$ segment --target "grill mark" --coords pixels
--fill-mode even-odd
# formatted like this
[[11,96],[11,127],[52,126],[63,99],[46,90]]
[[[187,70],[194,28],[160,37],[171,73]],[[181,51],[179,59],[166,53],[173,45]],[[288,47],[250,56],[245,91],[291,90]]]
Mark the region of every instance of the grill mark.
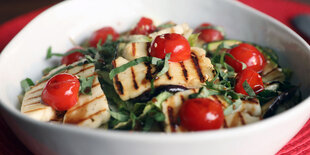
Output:
[[75,73],[72,73],[72,75],[76,75],[80,73],[88,70],[95,67],[96,66],[92,65],[88,67],[85,68],[85,65],[81,66],[84,67],[82,69]]
[[180,97],[183,104],[185,101],[185,99],[183,95],[180,95]]
[[132,55],[135,56],[136,54],[136,44],[134,43],[132,43]]
[[251,99],[251,98],[247,100],[250,104],[259,104],[258,100],[255,99]]
[[37,104],[41,104],[41,102],[39,101],[31,103],[27,104],[22,105],[25,107]]
[[169,73],[169,70],[165,73],[168,79],[171,80],[172,78]]
[[228,128],[228,126],[226,120],[227,119],[224,119],[223,126],[224,128]]
[[75,109],[71,109],[67,111],[67,115],[68,114],[81,108],[99,99],[100,99],[106,95],[103,94],[99,96],[98,96],[95,98],[91,100],[84,103],[84,104],[74,108]]
[[179,63],[182,69],[183,75],[186,81],[188,80],[188,73],[184,65],[183,61],[180,61]]
[[167,108],[169,123],[170,121],[170,128],[172,132],[175,132],[176,131],[175,127],[176,129],[175,125],[173,113],[173,108],[169,106]]
[[29,93],[29,94],[33,94],[39,91],[43,90],[43,88],[42,88],[35,90]]
[[45,106],[44,108],[40,108],[27,111],[23,112],[25,113],[28,113],[40,110],[46,109]]
[[238,114],[240,118],[242,125],[245,125],[246,124],[244,119],[241,113],[239,111]]
[[98,83],[92,85],[92,88],[94,88],[98,86],[99,85],[100,85],[99,81]]
[[[95,71],[94,73],[87,76],[85,77],[87,78],[92,76],[96,76],[97,74]],[[95,79],[95,78],[94,77],[94,79]]]
[[35,96],[25,99],[25,101],[29,101],[29,100],[41,97],[41,94],[40,94],[36,96]]
[[124,93],[123,87],[121,82],[120,82],[117,74],[114,79],[115,79],[115,83],[117,91],[121,94],[123,95]]
[[262,77],[264,77],[270,74],[278,69],[276,66],[275,68],[274,68],[270,71],[264,74],[262,74]]
[[221,101],[216,95],[212,95],[212,96],[216,101],[222,105],[222,107],[226,107],[225,106]]
[[152,75],[151,71],[152,67],[151,68],[150,63],[145,63],[145,64],[147,67],[147,71],[146,76],[145,76],[147,80],[151,81],[152,79]]
[[200,83],[201,81],[202,83],[206,80],[205,79],[200,68],[200,67],[197,56],[196,54],[192,52],[191,55],[191,59],[195,67],[197,73],[200,79]]
[[150,42],[147,42],[146,46],[147,56],[151,56],[149,50],[148,50],[151,44]]
[[66,123],[73,124],[79,124],[89,119],[92,119],[92,117],[97,115],[101,113],[106,111],[106,109],[102,109],[104,110],[101,110],[84,118],[83,118],[76,120],[67,121]]
[[135,75],[134,70],[133,66],[132,68],[131,66],[131,72],[133,84],[135,89],[137,90],[139,87],[137,84]]

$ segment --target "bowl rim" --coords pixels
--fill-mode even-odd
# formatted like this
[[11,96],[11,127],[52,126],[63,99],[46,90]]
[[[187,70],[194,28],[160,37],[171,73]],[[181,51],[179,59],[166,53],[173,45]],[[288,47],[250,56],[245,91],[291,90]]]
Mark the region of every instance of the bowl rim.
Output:
[[[179,142],[179,140],[185,138],[190,141],[201,139],[202,136],[209,139],[216,139],[218,138],[232,136],[254,132],[255,130],[259,130],[264,128],[268,128],[271,124],[275,124],[283,121],[287,118],[293,115],[302,111],[305,106],[310,106],[310,98],[308,95],[304,100],[294,107],[292,108],[265,120],[239,127],[226,129],[206,131],[184,133],[180,134],[176,133],[170,133],[170,134],[159,132],[134,132],[111,130],[102,130],[79,127],[72,125],[64,124],[60,125],[56,124],[37,121],[25,116],[17,109],[8,107],[0,98],[0,108],[5,111],[10,115],[32,125],[39,126],[42,128],[50,128],[56,130],[63,130],[76,133],[89,135],[96,136],[109,137],[115,139],[128,139],[142,141],[155,141],[162,142],[164,137],[170,137],[165,139],[165,141],[170,142]],[[286,31],[294,37],[303,45],[308,49],[308,53],[310,56],[310,47],[307,42],[298,35],[298,34],[282,23],[271,17],[253,8],[242,3],[237,1],[225,0],[226,2],[236,6],[249,12],[253,13],[262,18],[274,24],[278,27]],[[42,18],[47,14],[60,7],[68,3],[70,3],[73,1],[63,1],[49,8],[40,14],[24,27],[9,43],[3,50],[0,57],[0,61],[10,50],[13,46],[16,40],[22,36],[27,29],[31,28],[34,23]]]

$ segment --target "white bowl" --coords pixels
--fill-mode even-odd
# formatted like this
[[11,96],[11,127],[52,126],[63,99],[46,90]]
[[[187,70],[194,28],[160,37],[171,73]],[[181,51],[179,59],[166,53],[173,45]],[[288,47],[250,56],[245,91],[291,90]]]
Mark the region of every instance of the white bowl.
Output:
[[[18,34],[3,51],[0,58],[0,88],[1,112],[8,124],[25,145],[34,153],[47,155],[51,154],[78,155],[105,154],[112,155],[117,154],[121,155],[125,154],[140,155],[144,154],[153,155],[176,154],[180,155],[223,154],[251,155],[258,154],[274,154],[292,138],[309,118],[310,104],[310,80],[308,80],[310,73],[310,46],[294,32],[282,24],[275,20],[236,1],[210,0],[193,0],[189,1],[183,0],[129,0],[106,1],[65,1],[49,9],[37,17]],[[244,40],[273,48],[279,51],[281,64],[294,70],[295,83],[300,84],[305,98],[299,105],[285,112],[263,121],[242,127],[213,131],[177,134],[130,132],[96,130],[66,125],[60,125],[39,122],[26,117],[19,112],[17,96],[21,91],[19,82],[26,77],[38,80],[41,75],[40,71],[52,62],[44,60],[48,45],[52,46],[54,51],[63,52],[72,47],[69,37],[78,43],[89,36],[92,31],[100,27],[108,25],[112,26],[120,32],[131,28],[141,16],[147,16],[162,22],[172,20],[178,23],[188,22],[192,27],[207,21],[224,27],[229,38]]]

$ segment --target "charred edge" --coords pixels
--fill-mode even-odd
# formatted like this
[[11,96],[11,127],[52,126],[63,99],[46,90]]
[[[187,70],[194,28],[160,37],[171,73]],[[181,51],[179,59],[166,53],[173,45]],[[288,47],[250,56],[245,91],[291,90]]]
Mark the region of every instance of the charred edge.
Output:
[[188,78],[188,73],[185,67],[183,62],[181,62],[183,61],[179,62],[180,66],[181,66],[184,77],[187,82]]
[[84,103],[83,105],[76,107],[73,109],[68,110],[67,113],[68,114],[81,108],[88,105],[89,104],[99,99],[100,99],[106,95],[103,94],[89,101]]
[[97,115],[101,113],[106,111],[106,109],[102,109],[104,110],[101,110],[93,114],[81,119],[69,121],[65,123],[74,124],[79,124],[89,119],[92,119],[92,117]]
[[119,80],[118,75],[116,75],[114,79],[115,79],[115,83],[117,91],[121,94],[123,95],[124,93],[122,84]]
[[135,56],[136,54],[136,43],[132,43],[132,55]]
[[173,113],[173,107],[172,109],[169,105],[167,108],[169,109],[167,109],[168,113],[168,116],[170,124],[171,131],[174,132],[176,131],[175,123]]
[[145,76],[147,80],[151,81],[152,79],[152,72],[151,74],[152,66],[151,68],[150,63],[145,63],[145,64],[147,67],[147,71],[146,76]]
[[241,113],[242,112],[238,112],[239,117],[243,126],[244,125],[246,124],[244,119]]
[[[96,76],[97,74],[97,72],[94,72],[94,73],[87,76],[85,77],[87,78],[92,76]],[[94,77],[94,79],[95,79],[95,78]]]
[[29,93],[32,94],[33,94],[39,91],[42,91],[44,89],[42,88],[35,90]]
[[23,113],[28,113],[40,110],[43,110],[47,108],[37,108],[39,109],[28,110],[30,111],[26,111]]
[[264,77],[270,74],[278,69],[276,66],[275,68],[274,68],[270,71],[264,74],[262,74],[262,77]]
[[201,82],[204,82],[205,80],[205,79],[200,68],[200,67],[197,56],[196,54],[192,52],[191,54],[191,58],[194,65],[197,73],[199,77]]
[[131,67],[132,80],[134,85],[134,88],[137,90],[139,88],[137,84],[135,75],[133,67]]
[[117,65],[115,60],[113,60],[112,63],[113,67],[116,68],[116,64]]
[[167,77],[170,81],[172,78],[169,73],[169,71],[167,71],[166,74]]
[[171,33],[175,33],[174,27],[171,28]]
[[93,84],[92,87],[93,88],[94,88],[100,85],[99,81],[98,83]]

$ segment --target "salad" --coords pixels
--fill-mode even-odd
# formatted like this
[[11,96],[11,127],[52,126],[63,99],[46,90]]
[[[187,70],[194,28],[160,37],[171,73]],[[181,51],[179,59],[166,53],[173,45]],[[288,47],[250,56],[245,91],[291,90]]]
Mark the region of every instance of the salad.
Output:
[[48,48],[46,59],[60,57],[59,65],[49,67],[43,70],[43,77],[35,83],[28,77],[20,82],[23,92],[20,96],[22,113],[36,120],[64,124],[72,124],[92,128],[139,131],[182,132],[209,130],[237,127],[256,122],[272,116],[296,105],[301,100],[301,94],[298,87],[290,84],[291,70],[279,67],[277,54],[270,48],[244,41],[227,39],[223,28],[209,23],[203,23],[195,29],[190,28],[188,24],[178,24],[171,22],[155,25],[150,18],[142,17],[132,29],[121,33],[108,26],[97,30],[86,41],[64,53],[54,53],[51,47]]

